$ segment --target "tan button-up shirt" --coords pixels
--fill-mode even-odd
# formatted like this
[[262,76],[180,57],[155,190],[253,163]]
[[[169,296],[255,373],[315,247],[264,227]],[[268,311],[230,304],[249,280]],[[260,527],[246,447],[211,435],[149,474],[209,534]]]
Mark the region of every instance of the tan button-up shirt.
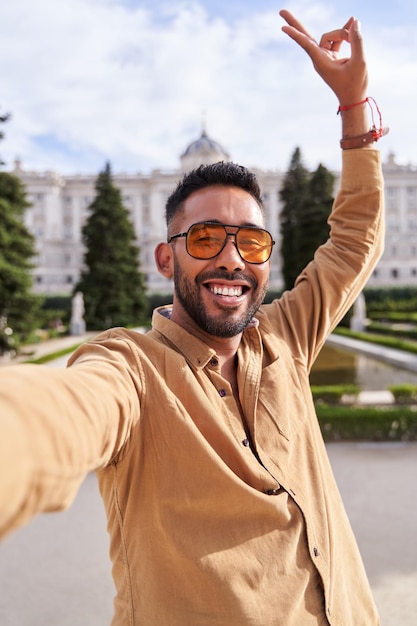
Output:
[[309,371],[326,338],[358,296],[383,249],[383,187],[377,150],[353,150],[344,152],[341,186],[331,218],[331,239],[320,248],[291,291],[272,304],[263,306],[244,333],[238,352],[238,385],[242,415],[227,381],[221,377],[215,352],[169,319],[169,308],[154,312],[152,330],[146,335],[120,329],[109,330],[76,351],[68,371],[48,370],[40,377],[39,365],[3,368],[0,386],[0,408],[3,420],[0,442],[0,471],[7,454],[13,471],[0,489],[0,523],[6,532],[39,511],[61,508],[69,504],[86,472],[96,468],[107,513],[116,593],[114,626],[304,626],[328,624],[335,626],[375,626],[379,623],[358,550],[334,480],[317,421],[309,387]]

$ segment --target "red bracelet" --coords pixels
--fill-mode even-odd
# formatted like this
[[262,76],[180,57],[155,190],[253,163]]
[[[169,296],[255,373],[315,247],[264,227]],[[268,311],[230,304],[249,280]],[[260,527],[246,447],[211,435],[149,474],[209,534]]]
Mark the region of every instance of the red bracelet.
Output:
[[337,111],[337,114],[341,113],[340,112],[349,110],[355,107],[369,102],[369,98],[368,97],[363,100],[359,102],[353,104],[347,105],[343,105],[345,106],[340,105]]

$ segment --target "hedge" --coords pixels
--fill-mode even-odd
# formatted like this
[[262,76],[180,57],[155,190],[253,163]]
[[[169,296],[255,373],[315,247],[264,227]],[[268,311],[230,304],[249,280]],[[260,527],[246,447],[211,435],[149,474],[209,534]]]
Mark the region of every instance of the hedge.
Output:
[[353,331],[339,326],[334,331],[335,334],[352,338],[371,343],[412,353],[417,355],[417,342],[408,341],[399,339],[393,336],[381,335],[374,334],[363,332]]
[[355,441],[388,442],[401,441],[417,441],[417,411],[410,407],[395,407],[383,408],[369,407],[333,406],[317,404],[316,410],[324,440],[328,442]]
[[323,385],[311,386],[311,390],[313,397],[315,403],[320,402],[328,404],[337,404],[341,402],[344,396],[348,396],[354,398],[356,398],[360,391],[360,387],[357,385],[339,384],[341,385]]
[[389,386],[389,390],[393,395],[397,403],[402,404],[417,404],[417,385],[409,383],[398,384]]
[[400,339],[409,339],[412,341],[417,341],[417,326],[414,325],[412,326],[400,328],[380,322],[372,322],[367,325],[366,329],[368,333],[374,333],[380,335],[386,335]]

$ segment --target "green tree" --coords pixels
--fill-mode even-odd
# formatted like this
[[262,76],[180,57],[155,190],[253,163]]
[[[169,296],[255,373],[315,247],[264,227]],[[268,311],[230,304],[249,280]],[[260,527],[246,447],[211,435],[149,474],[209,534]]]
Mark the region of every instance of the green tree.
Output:
[[[10,117],[10,115],[8,114],[2,114],[4,115],[0,115],[0,124],[2,124],[6,122]],[[3,139],[4,135],[4,134],[1,129],[0,132],[0,140]],[[0,157],[0,165],[2,165],[4,164]]]
[[332,194],[334,183],[334,177],[332,173],[320,164],[315,172],[312,173],[308,182],[308,193],[301,211],[299,213],[298,236],[297,248],[298,256],[296,267],[297,276],[313,258],[318,247],[327,241],[329,234],[329,226],[327,221],[331,211],[333,202],[333,198]]
[[305,203],[308,192],[308,180],[309,174],[307,169],[303,166],[300,148],[296,147],[291,159],[289,168],[284,178],[283,185],[280,191],[280,197],[283,204],[280,216],[281,248],[282,272],[285,289],[290,289],[294,284],[295,280],[298,275],[298,260],[299,256],[298,245],[298,227],[300,220],[300,213]]
[[[34,239],[24,224],[24,213],[29,205],[26,199],[25,190],[23,185],[19,178],[8,173],[0,172],[0,352],[12,347],[17,348],[20,342],[25,340],[33,330],[37,327],[39,299],[31,293],[32,283],[31,272],[32,266],[32,259],[35,253]],[[11,329],[14,335],[9,335]]]
[[292,157],[289,169],[286,174],[280,194],[283,205],[280,221],[282,239],[281,244],[281,250],[284,285],[286,289],[292,288],[297,277],[312,259],[317,248],[328,239],[329,229],[327,222],[333,203],[332,193],[334,182],[334,175],[321,164],[316,171],[311,174],[302,163],[300,148],[296,148]]
[[96,195],[89,208],[90,214],[83,228],[82,235],[86,251],[84,257],[84,269],[74,291],[81,291],[84,296],[86,328],[97,330],[117,326],[131,326],[143,322],[148,310],[143,276],[139,269],[139,249],[134,243],[135,235],[128,211],[123,205],[120,190],[113,185],[110,164],[106,164],[105,168],[99,175],[96,182]]

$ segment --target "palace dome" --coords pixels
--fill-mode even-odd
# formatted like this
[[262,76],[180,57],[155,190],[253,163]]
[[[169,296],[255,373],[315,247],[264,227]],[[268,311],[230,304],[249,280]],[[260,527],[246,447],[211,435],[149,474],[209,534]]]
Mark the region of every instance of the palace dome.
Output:
[[181,169],[184,171],[192,170],[202,164],[209,164],[221,161],[230,161],[230,156],[223,148],[220,144],[209,137],[205,129],[203,128],[201,135],[198,139],[192,142],[186,149],[180,158],[181,162]]

